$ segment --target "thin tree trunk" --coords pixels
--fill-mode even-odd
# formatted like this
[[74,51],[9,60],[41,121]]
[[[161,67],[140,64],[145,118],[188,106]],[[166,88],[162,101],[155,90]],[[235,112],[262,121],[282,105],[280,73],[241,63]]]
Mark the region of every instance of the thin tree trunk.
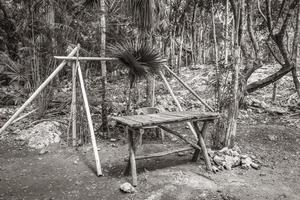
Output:
[[[108,122],[107,115],[108,115],[107,111],[106,94],[107,76],[106,61],[101,61],[101,65],[102,85],[102,128],[103,132],[107,132],[108,130]],[[106,13],[105,6],[105,0],[100,0],[100,10],[101,14],[100,19],[100,34],[101,32],[100,39],[101,37],[100,55],[101,57],[105,57],[106,43],[106,26],[105,11]]]
[[192,65],[193,67],[196,63],[195,62],[195,48],[196,50],[195,46],[196,42],[195,41],[195,20],[197,12],[197,8],[198,2],[196,1],[194,1],[194,5],[193,9],[192,20],[191,27],[192,25],[191,35],[192,33],[191,42],[191,59]]
[[180,72],[180,68],[182,65],[182,51],[184,39],[184,25],[181,32],[181,38],[179,50],[178,57],[178,67],[177,65],[178,71],[178,75]]
[[[212,0],[211,3],[211,13],[213,34],[214,48],[214,56],[215,64],[216,82],[215,95],[217,111],[220,112],[221,112],[221,106],[220,108],[221,103],[220,94],[221,93],[220,88],[220,78],[218,62],[218,48],[217,43],[215,26],[214,13],[214,0]],[[221,143],[222,131],[223,123],[221,119],[219,119],[217,123],[216,129],[212,134],[212,139],[213,137],[212,144],[213,148],[217,148],[216,149],[221,147]]]
[[273,85],[273,90],[272,97],[272,101],[275,102],[276,101],[277,93],[277,82],[274,82]]
[[227,43],[228,37],[228,9],[229,5],[228,0],[226,0],[226,9],[225,13],[226,11],[225,18],[225,40],[224,44],[225,56],[225,65],[229,64],[228,63],[228,41]]
[[211,1],[212,5],[211,10],[212,26],[213,30],[214,51],[215,69],[216,76],[217,80],[216,91],[215,90],[216,100],[218,109],[219,111],[220,99],[220,78],[218,62],[218,49],[216,35],[215,25],[214,14],[214,0]]
[[239,67],[241,63],[241,59],[240,46],[242,38],[243,30],[243,16],[242,18],[244,11],[244,0],[240,0],[239,7],[238,18],[236,22],[235,23],[235,37],[234,54],[233,52],[234,58],[234,66],[232,76],[232,95],[231,104],[228,111],[228,124],[226,133],[225,138],[225,146],[230,147],[234,145],[236,134],[237,121],[238,111],[238,106],[239,100],[238,102],[239,82]]
[[296,28],[294,36],[293,45],[293,61],[294,65],[292,69],[292,74],[293,80],[295,87],[297,93],[299,98],[300,98],[300,83],[298,78],[297,69],[298,64],[297,62],[298,48],[300,40],[299,39],[300,20],[300,5],[299,3],[297,11]]

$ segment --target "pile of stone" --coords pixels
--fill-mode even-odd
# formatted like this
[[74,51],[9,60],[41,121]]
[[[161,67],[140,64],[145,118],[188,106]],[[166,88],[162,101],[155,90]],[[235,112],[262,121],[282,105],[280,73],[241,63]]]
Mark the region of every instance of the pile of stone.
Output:
[[240,148],[238,146],[234,146],[231,150],[226,147],[218,151],[208,150],[208,153],[211,159],[211,163],[213,163],[212,169],[214,173],[224,169],[229,170],[230,170],[235,167],[240,167],[243,169],[248,169],[252,168],[256,169],[260,169],[260,165],[255,162],[254,161],[255,157],[244,154],[241,154]]
[[18,135],[16,136],[15,140],[27,142],[29,147],[31,148],[38,149],[42,149],[47,147],[51,144],[55,143],[59,143],[61,138],[60,137],[62,134],[61,126],[58,122],[50,121],[46,121],[38,124],[28,129],[17,132]]

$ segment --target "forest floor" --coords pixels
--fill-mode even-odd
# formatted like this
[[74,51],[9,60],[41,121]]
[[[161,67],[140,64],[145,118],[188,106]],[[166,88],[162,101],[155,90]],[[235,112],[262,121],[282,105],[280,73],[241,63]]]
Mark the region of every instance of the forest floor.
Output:
[[[96,177],[93,152],[90,146],[81,147],[77,151],[57,145],[52,145],[47,154],[41,155],[37,152],[30,149],[11,138],[0,142],[0,199],[6,200],[13,199],[94,199],[115,200],[119,199],[156,200],[178,199],[195,200],[231,200],[235,199],[252,200],[284,200],[295,200],[300,199],[300,128],[290,128],[283,125],[265,124],[240,125],[238,129],[238,142],[243,152],[254,155],[262,161],[262,167],[258,170],[251,169],[247,170],[237,167],[230,170],[225,170],[215,174],[206,172],[203,160],[196,163],[190,162],[192,155],[188,153],[181,155],[172,155],[157,159],[152,159],[144,161],[138,161],[138,183],[137,192],[133,194],[124,194],[119,189],[119,185],[125,182],[131,182],[131,177],[125,177],[122,173],[126,165],[124,159],[127,155],[127,145],[121,140],[114,142],[103,141],[98,143],[100,157],[104,173],[102,177]],[[170,149],[175,143],[158,144],[147,143],[140,148],[139,152],[147,153]],[[271,134],[277,139],[273,141],[267,137]]]
[[[232,200],[236,199],[247,200],[263,200],[267,199],[274,200],[300,200],[300,138],[299,115],[289,111],[286,105],[292,94],[290,85],[285,85],[291,80],[288,78],[279,85],[279,91],[277,103],[273,104],[269,103],[271,88],[266,88],[254,94],[251,98],[258,98],[254,103],[263,105],[250,106],[247,110],[242,110],[240,114],[237,133],[237,142],[243,154],[254,155],[261,163],[260,170],[250,169],[246,170],[236,167],[231,170],[225,170],[215,173],[206,172],[203,160],[196,162],[191,162],[192,152],[170,155],[161,158],[137,161],[138,171],[138,181],[137,192],[133,194],[122,193],[118,188],[122,183],[131,182],[131,177],[122,175],[126,165],[124,159],[128,153],[128,147],[122,134],[114,135],[117,140],[105,140],[98,138],[99,153],[104,175],[98,178],[95,174],[95,165],[92,147],[88,145],[81,146],[76,149],[68,147],[63,143],[51,145],[47,148],[47,153],[41,155],[39,150],[34,150],[27,147],[26,143],[15,140],[17,130],[22,129],[22,123],[14,125],[7,133],[0,138],[0,200],[19,199],[94,199],[115,200],[119,199],[154,200],[179,200],[183,199],[192,200]],[[146,139],[144,144],[139,148],[137,154],[147,154],[178,147],[184,145],[179,141],[169,137],[163,145],[158,141]],[[189,78],[196,76],[194,71],[184,73],[184,78],[196,91],[204,96],[209,96],[207,89],[196,86],[208,81],[203,77]],[[112,112],[116,111],[124,101],[124,97],[116,99],[117,95],[124,96],[120,90],[125,88],[119,84],[110,87],[115,90],[110,96],[113,107]],[[171,100],[165,96],[165,90],[158,83],[158,105],[171,112],[176,107],[170,104]],[[191,104],[186,100],[191,98],[171,80],[171,84],[178,92],[179,99],[185,108],[196,109],[196,104]],[[93,85],[99,88],[96,82],[87,82],[90,88],[89,94],[96,97],[90,99],[93,114],[100,109],[95,101],[100,94],[93,94]],[[56,94],[65,100],[69,95],[64,92]],[[177,130],[186,133],[185,125],[179,126]],[[6,121],[8,117],[1,116],[1,124]],[[15,107],[6,115],[10,116],[15,109]],[[95,129],[99,129],[99,124],[95,123]],[[26,123],[30,123],[32,119],[28,119]]]

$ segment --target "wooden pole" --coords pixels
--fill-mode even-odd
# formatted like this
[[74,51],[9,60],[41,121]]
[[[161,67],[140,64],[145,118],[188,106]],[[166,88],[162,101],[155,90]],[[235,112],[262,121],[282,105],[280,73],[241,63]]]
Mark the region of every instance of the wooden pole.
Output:
[[[72,99],[71,108],[72,116],[71,114],[72,124],[72,146],[75,147],[77,143],[76,135],[77,131],[76,129],[77,123],[76,125],[77,118],[76,120],[77,116],[76,99],[76,75],[78,63],[79,62],[78,60],[72,63]],[[80,47],[78,44],[77,56],[78,56],[78,52]]]
[[181,79],[170,69],[169,68],[168,66],[164,65],[167,70],[178,80],[181,84],[195,96],[202,104],[212,112],[214,112],[214,110],[203,100],[188,86],[185,82]]
[[[174,94],[172,89],[169,84],[166,78],[162,72],[163,71],[159,71],[159,74],[163,81],[166,87],[171,95],[177,106],[180,111],[184,111],[183,110],[178,100]],[[187,122],[187,123],[189,127],[196,139],[198,139],[197,134],[194,129],[191,123],[189,122]]]
[[208,154],[205,143],[200,130],[197,122],[195,121],[194,120],[193,124],[197,133],[199,137],[199,140],[198,141],[201,147],[204,158],[205,159],[206,167],[208,171],[212,171],[210,160]]
[[16,119],[12,122],[12,124],[15,123],[20,120],[28,116],[38,110],[39,109],[35,109],[27,113]]
[[137,175],[136,166],[135,153],[135,149],[134,151],[135,147],[133,146],[135,146],[133,138],[133,133],[128,130],[128,126],[126,126],[125,129],[126,134],[128,135],[129,153],[129,157],[131,172],[132,177],[133,181],[132,179],[132,184],[133,186],[137,186]]
[[[36,97],[47,85],[58,73],[64,66],[64,65],[68,62],[64,60],[52,73],[38,88],[30,97],[15,113],[3,126],[0,130],[0,134],[9,126],[22,111],[33,101]],[[75,55],[78,49],[77,47],[72,50],[72,52],[66,57],[70,57]]]
[[179,133],[164,126],[160,125],[158,127],[164,130],[165,131],[166,131],[178,137],[184,141],[189,144],[196,149],[201,150],[201,147],[196,144],[195,144],[191,142],[185,138]]
[[86,111],[86,114],[88,122],[89,129],[90,131],[92,144],[95,157],[97,173],[98,176],[101,176],[102,174],[101,166],[96,141],[93,127],[92,120],[89,107],[87,96],[84,84],[82,73],[79,62],[77,64],[78,73],[81,89],[84,102],[84,106]]
[[61,56],[54,56],[55,59],[62,60],[72,60],[77,61],[75,60],[86,61],[113,61],[118,60],[118,58],[102,57],[78,57],[78,58],[74,56],[73,57]]

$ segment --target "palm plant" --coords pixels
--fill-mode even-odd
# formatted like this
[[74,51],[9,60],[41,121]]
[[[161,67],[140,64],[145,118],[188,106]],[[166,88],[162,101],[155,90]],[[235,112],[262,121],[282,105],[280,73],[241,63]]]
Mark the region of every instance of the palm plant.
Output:
[[145,41],[135,45],[132,41],[123,41],[109,47],[112,56],[117,58],[122,65],[128,69],[128,73],[130,85],[129,97],[128,100],[127,111],[129,111],[131,102],[131,91],[136,85],[137,81],[143,78],[152,77],[159,73],[164,62],[165,62],[156,50]]

